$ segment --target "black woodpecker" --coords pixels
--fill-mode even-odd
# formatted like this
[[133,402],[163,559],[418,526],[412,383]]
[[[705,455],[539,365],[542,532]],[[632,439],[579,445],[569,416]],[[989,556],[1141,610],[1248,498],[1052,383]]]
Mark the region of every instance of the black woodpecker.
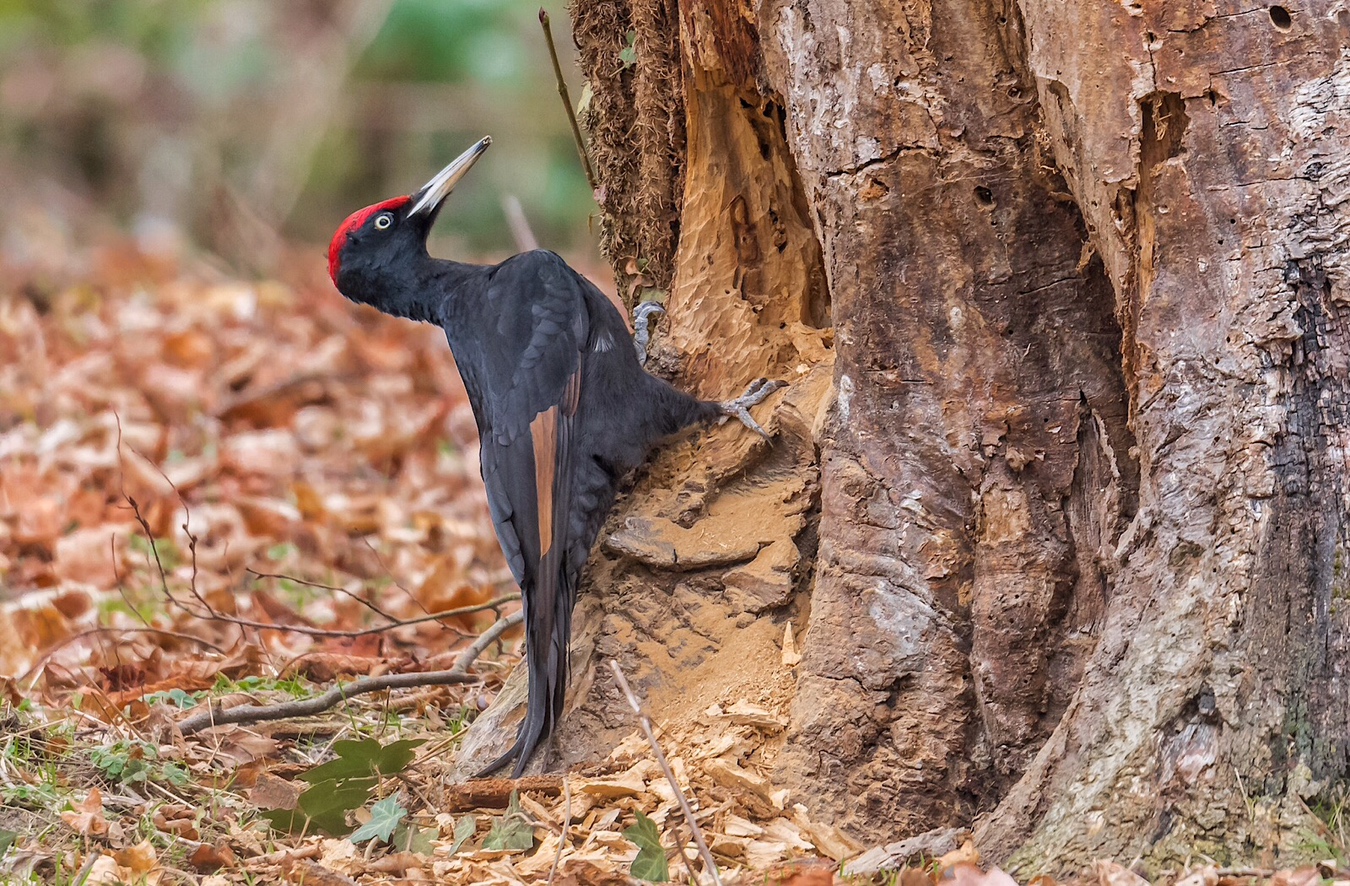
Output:
[[450,191],[492,143],[485,137],[447,166],[416,193],[387,200],[355,212],[340,225],[329,247],[329,270],[335,286],[347,298],[395,316],[439,325],[444,331],[471,403],[481,440],[481,470],[499,543],[522,593],[528,675],[528,711],[512,748],[479,774],[488,775],[515,759],[513,777],[519,777],[536,747],[550,735],[564,708],[572,614],[579,579],[590,549],[610,509],[621,477],[644,461],[654,444],[690,425],[731,415],[763,435],[747,411],[782,384],[759,379],[741,398],[723,403],[700,401],[644,371],[622,315],[598,289],[551,251],[538,250],[516,255],[496,265],[476,265],[430,257],[426,244],[428,234]]

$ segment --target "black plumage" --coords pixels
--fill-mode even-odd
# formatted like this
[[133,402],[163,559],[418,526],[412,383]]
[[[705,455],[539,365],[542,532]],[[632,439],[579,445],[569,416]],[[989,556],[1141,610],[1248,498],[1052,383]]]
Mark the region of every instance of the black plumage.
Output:
[[527,713],[513,748],[484,771],[489,773],[514,758],[517,778],[537,745],[551,733],[563,710],[572,614],[580,574],[624,474],[641,463],[656,442],[694,423],[732,414],[759,430],[744,410],[774,388],[759,382],[746,398],[726,404],[698,400],[643,371],[622,315],[598,289],[553,253],[536,249],[490,267],[431,258],[425,240],[441,206],[457,181],[491,143],[484,138],[415,194],[376,204],[351,215],[334,236],[329,255],[331,277],[342,295],[393,315],[436,324],[444,330],[469,397],[481,437],[481,468],[496,532],[510,568],[523,593],[529,685]]

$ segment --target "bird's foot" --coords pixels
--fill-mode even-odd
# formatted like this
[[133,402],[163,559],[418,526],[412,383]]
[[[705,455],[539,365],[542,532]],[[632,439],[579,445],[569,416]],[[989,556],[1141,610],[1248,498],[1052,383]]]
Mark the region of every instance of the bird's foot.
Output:
[[635,330],[634,343],[640,365],[646,366],[647,358],[647,349],[650,339],[650,325],[653,315],[659,313],[665,313],[664,307],[656,301],[648,301],[638,304],[633,311],[633,317]]
[[724,415],[736,418],[745,426],[767,440],[771,439],[769,434],[756,422],[749,412],[749,408],[760,403],[772,393],[787,385],[783,381],[761,378],[752,383],[741,397],[717,404]]

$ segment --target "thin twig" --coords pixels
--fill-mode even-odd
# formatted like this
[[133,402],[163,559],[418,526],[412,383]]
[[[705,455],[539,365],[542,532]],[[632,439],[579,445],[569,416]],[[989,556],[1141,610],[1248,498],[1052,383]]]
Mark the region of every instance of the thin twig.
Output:
[[91,872],[93,867],[102,856],[103,852],[93,852],[88,858],[71,882],[73,886],[84,886]]
[[502,208],[518,250],[525,252],[539,249],[539,244],[524,213],[520,200],[513,194],[507,194],[501,198]]
[[559,95],[564,105],[579,155],[589,184],[593,193],[598,192],[599,186],[582,135],[563,74],[551,29],[549,16],[542,7],[539,12],[539,20],[541,24],[554,70]]
[[[243,618],[226,614],[215,609],[196,589],[196,536],[191,533],[187,522],[182,527],[188,539],[193,573],[188,589],[193,598],[205,613],[196,611],[172,593],[168,587],[167,574],[158,550],[158,543],[148,522],[134,498],[124,494],[149,545],[163,593],[168,601],[193,617],[259,630],[266,630],[300,634],[311,637],[350,639],[386,632],[398,628],[491,610],[499,612],[502,605],[520,600],[519,594],[504,595],[485,602],[361,629],[347,630],[320,628],[307,625],[286,625]],[[337,587],[316,584],[314,586],[351,593]],[[253,572],[263,577],[286,577]]]
[[519,600],[520,596],[516,594],[501,597],[479,604],[439,612],[411,619],[354,630],[327,629],[303,625],[285,625],[245,619],[225,614],[213,609],[204,615],[183,608],[196,617],[255,629],[294,633],[321,638],[356,638],[381,633],[408,626],[490,610],[497,610],[505,604]]
[[565,775],[563,781],[564,803],[564,814],[562,822],[562,828],[558,848],[545,886],[552,886],[562,858],[568,835],[571,815],[570,785]]
[[298,585],[343,595],[372,612],[391,621],[397,621],[397,617],[383,610],[373,602],[350,590],[341,586],[318,582],[283,573],[275,573],[261,572],[251,567],[245,567],[244,571],[256,579],[276,579],[282,581],[288,581]]
[[650,716],[645,711],[627,681],[617,661],[612,659],[609,664],[624,695],[636,715],[660,767],[666,776],[675,794],[686,822],[690,829],[706,869],[717,886],[723,886],[717,867],[686,797],[656,738]]
[[500,639],[501,635],[513,627],[522,623],[524,619],[524,612],[518,612],[496,622],[487,630],[483,632],[474,643],[459,656],[451,670],[466,671],[481,654],[493,643]]
[[320,713],[358,695],[389,689],[469,683],[478,681],[480,677],[468,673],[468,669],[481,653],[507,630],[523,621],[523,613],[516,613],[496,622],[460,655],[451,669],[441,671],[383,675],[376,677],[364,677],[347,684],[334,686],[324,693],[313,698],[261,706],[240,706],[224,710],[215,704],[209,704],[206,710],[191,715],[177,725],[185,737],[214,726],[271,721]]

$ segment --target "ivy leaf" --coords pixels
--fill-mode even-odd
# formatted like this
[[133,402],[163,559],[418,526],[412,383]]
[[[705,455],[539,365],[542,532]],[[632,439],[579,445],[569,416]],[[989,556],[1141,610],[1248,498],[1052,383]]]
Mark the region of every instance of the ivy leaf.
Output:
[[316,828],[329,836],[340,836],[352,831],[346,821],[346,814],[367,804],[376,786],[375,779],[352,779],[344,782],[324,781],[313,785],[299,796],[297,808],[265,810],[263,814],[277,829],[292,833],[298,833]]
[[477,828],[476,817],[471,814],[466,814],[456,823],[453,834],[454,841],[449,851],[449,855],[454,855],[475,835]]
[[633,67],[637,61],[637,51],[635,43],[637,34],[635,30],[629,29],[625,36],[626,44],[619,54],[619,58],[625,69]]
[[631,875],[644,881],[661,883],[669,881],[669,872],[667,858],[660,841],[661,834],[654,821],[638,810],[636,823],[623,831],[623,836],[638,846],[639,852],[632,862]]
[[518,791],[512,791],[507,810],[501,817],[494,820],[492,829],[484,841],[483,848],[489,850],[524,851],[533,847],[534,839],[533,826],[520,807]]
[[374,804],[371,810],[371,818],[367,823],[350,835],[349,840],[355,844],[374,839],[387,843],[399,824],[407,814],[407,810],[400,803],[399,796],[395,794]]
[[[381,778],[396,775],[404,770],[415,756],[414,751],[424,740],[399,740],[383,746],[375,739],[338,741],[334,744],[335,759],[311,769],[297,777],[311,785],[299,796],[297,808],[267,810],[262,813],[277,829],[296,834],[314,827],[331,836],[341,836],[353,830],[346,820],[347,813],[363,807],[369,802]],[[387,842],[391,829],[380,837]],[[361,839],[370,839],[371,833]]]
[[406,851],[425,856],[431,856],[434,851],[434,843],[435,831],[424,828],[418,828],[413,821],[407,820],[395,830],[391,844],[397,851]]
[[313,784],[325,781],[344,781],[350,779],[373,778],[396,775],[403,771],[414,757],[414,749],[425,740],[399,740],[383,746],[375,739],[337,741],[334,745],[336,759],[311,769],[298,777],[303,780]]

